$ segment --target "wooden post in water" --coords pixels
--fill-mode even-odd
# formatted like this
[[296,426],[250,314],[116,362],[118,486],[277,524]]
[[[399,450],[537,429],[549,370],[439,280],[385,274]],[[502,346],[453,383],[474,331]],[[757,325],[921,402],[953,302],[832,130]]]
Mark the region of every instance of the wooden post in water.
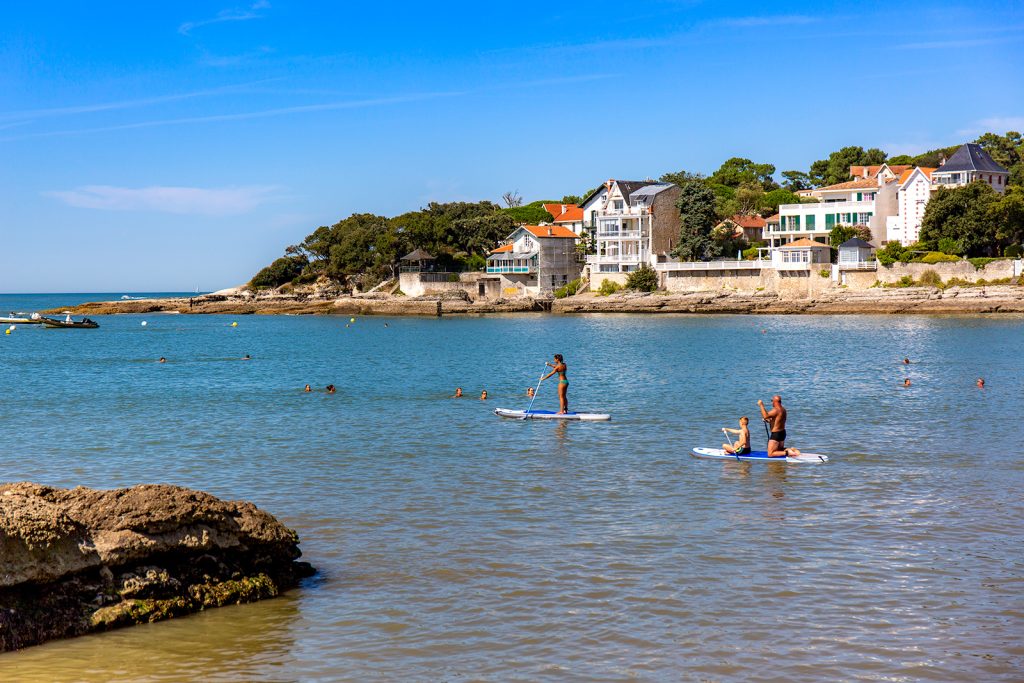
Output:
[[442,318],[442,301],[439,299],[437,302],[436,316],[440,318],[441,316]]

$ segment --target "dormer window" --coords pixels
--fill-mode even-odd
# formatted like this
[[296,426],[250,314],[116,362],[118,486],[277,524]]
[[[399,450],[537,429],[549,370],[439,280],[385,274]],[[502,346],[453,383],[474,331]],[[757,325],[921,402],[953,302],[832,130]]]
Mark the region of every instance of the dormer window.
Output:
[[613,208],[616,210],[622,210],[624,207],[624,201],[620,199],[616,199],[618,200],[613,200]]

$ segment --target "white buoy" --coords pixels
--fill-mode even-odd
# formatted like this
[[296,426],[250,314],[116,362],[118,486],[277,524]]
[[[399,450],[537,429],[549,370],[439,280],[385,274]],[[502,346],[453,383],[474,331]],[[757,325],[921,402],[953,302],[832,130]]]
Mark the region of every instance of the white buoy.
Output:
[[15,324],[11,324],[8,329],[12,331],[17,329],[17,327]]
[[147,321],[142,321],[140,325],[144,327],[148,325]]

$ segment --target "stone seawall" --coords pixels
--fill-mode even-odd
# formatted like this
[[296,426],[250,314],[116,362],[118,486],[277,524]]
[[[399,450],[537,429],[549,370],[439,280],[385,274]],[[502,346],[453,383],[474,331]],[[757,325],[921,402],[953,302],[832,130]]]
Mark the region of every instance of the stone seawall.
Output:
[[298,535],[250,503],[224,501],[203,492],[167,485],[145,485],[121,490],[61,489],[26,483],[0,485],[0,652],[116,627],[161,620],[209,608],[273,597],[314,572],[308,563],[299,562]]

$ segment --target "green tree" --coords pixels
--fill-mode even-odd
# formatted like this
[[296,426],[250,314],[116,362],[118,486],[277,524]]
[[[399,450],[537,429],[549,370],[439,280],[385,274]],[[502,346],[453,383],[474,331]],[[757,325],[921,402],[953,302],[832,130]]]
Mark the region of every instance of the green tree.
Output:
[[838,249],[839,246],[848,240],[857,237],[869,243],[872,239],[872,235],[868,226],[859,226],[837,225],[829,232],[829,244],[834,249]]
[[300,275],[308,260],[303,256],[285,256],[275,260],[269,265],[258,272],[249,283],[253,287],[259,289],[277,287],[291,281]]
[[766,194],[759,183],[750,183],[745,183],[736,189],[734,196],[737,210],[733,213],[728,215],[755,215],[764,204],[764,199]]
[[583,197],[576,195],[564,195],[559,203],[566,204],[574,204],[578,205],[582,203]]
[[1007,246],[1024,244],[1024,187],[1016,185],[1007,188],[1004,194],[991,204],[989,215],[995,226],[995,237],[998,242]]
[[804,172],[793,170],[783,171],[782,176],[786,179],[782,187],[793,193],[803,190],[812,188],[810,176]]
[[734,157],[725,161],[708,179],[710,183],[725,185],[736,189],[745,184],[757,184],[764,190],[774,189],[777,185],[772,177],[775,172],[775,166],[771,164],[758,164],[747,158]]
[[816,187],[831,185],[849,180],[849,170],[851,165],[876,165],[885,162],[887,154],[880,149],[874,148],[866,150],[858,146],[849,146],[831,153],[828,158],[815,161],[810,167],[809,178]]
[[986,183],[977,181],[963,187],[953,189],[941,188],[934,193],[926,206],[920,233],[921,241],[936,244],[944,238],[958,241],[968,256],[1000,256],[1002,245],[996,235],[996,225],[992,218],[992,210],[998,199],[998,194]]
[[720,254],[720,246],[710,237],[717,220],[715,193],[702,180],[690,180],[681,185],[681,193],[676,205],[680,212],[681,224],[679,242],[673,251],[674,255],[685,261],[710,259]]
[[764,215],[768,216],[778,212],[778,207],[782,204],[801,204],[801,198],[788,189],[779,188],[764,194],[758,207]]
[[534,204],[520,206],[501,209],[501,213],[508,217],[516,224],[524,224],[535,225],[543,222],[552,223],[555,218],[541,206]]
[[682,187],[684,183],[694,180],[703,180],[704,176],[699,173],[694,173],[684,170],[676,172],[664,173],[660,178],[660,182],[671,183]]
[[626,280],[626,288],[638,291],[649,292],[655,291],[658,287],[658,276],[655,270],[645,263],[641,265],[638,269],[629,273]]
[[947,159],[959,148],[959,144],[953,146],[933,149],[917,155],[902,155],[891,157],[886,162],[891,165],[903,165],[918,166],[934,168],[939,167],[943,159]]

